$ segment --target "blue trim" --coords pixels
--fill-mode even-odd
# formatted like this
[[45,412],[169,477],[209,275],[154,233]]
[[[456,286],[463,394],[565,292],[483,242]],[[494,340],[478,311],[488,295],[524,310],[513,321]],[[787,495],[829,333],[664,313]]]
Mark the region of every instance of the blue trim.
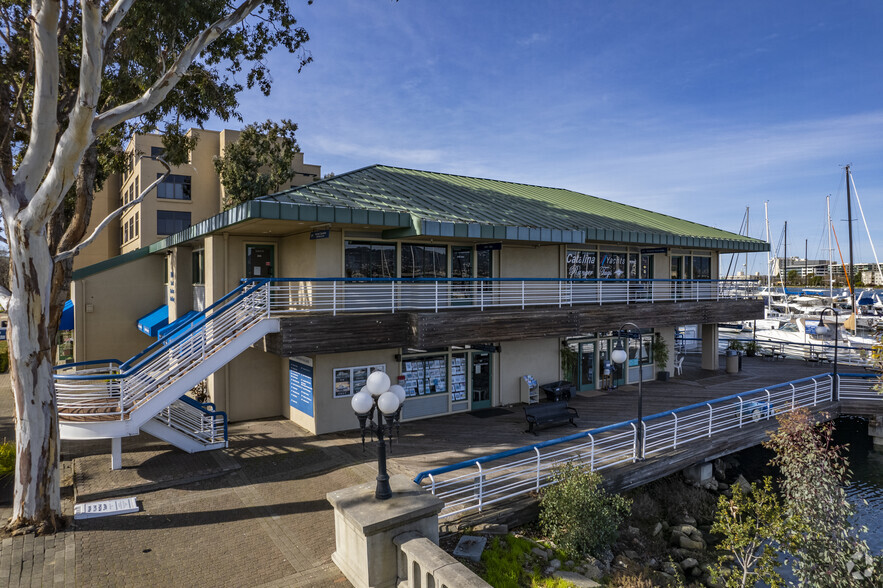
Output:
[[184,315],[171,322],[166,326],[158,329],[158,335],[161,339],[170,333],[182,327],[190,320],[200,314],[196,311],[191,310]]
[[74,330],[74,306],[72,300],[67,300],[64,305],[58,330],[64,331]]
[[168,305],[163,305],[137,320],[137,326],[140,331],[145,334],[152,337],[156,337],[160,328],[162,328],[168,325]]
[[114,364],[119,368],[122,364],[121,360],[115,359],[101,359],[99,360],[93,360],[74,363],[61,364],[53,366],[53,370],[63,369],[67,369],[73,367],[100,364]]

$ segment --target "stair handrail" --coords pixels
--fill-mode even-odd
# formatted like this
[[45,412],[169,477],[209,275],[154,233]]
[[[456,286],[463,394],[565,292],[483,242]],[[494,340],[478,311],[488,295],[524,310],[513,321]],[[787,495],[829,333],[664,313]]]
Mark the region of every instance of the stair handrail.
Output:
[[[219,411],[214,409],[214,403],[202,403],[186,395],[184,395],[177,399],[199,410],[208,416],[210,416],[222,418],[223,424],[223,437],[225,442],[228,442],[228,426],[227,415],[225,411]],[[212,409],[206,408],[206,405],[211,405]]]

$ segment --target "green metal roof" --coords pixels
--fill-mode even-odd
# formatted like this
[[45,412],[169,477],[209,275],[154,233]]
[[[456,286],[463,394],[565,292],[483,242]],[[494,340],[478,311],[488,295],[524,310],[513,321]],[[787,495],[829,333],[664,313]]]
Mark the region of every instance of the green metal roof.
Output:
[[409,228],[388,230],[385,235],[391,238],[418,235],[522,240],[571,243],[594,241],[718,249],[728,251],[766,251],[770,248],[766,242],[670,216],[568,190],[379,165],[375,165],[257,199],[266,202],[404,213],[411,215],[412,223]]
[[146,247],[76,270],[72,279],[80,279],[248,220],[263,219],[368,225],[385,228],[384,237],[397,238],[421,235],[431,236],[582,244],[588,241],[715,249],[727,252],[746,252],[768,251],[770,246],[765,242],[692,222],[568,190],[378,165],[374,165],[248,202],[221,213]]

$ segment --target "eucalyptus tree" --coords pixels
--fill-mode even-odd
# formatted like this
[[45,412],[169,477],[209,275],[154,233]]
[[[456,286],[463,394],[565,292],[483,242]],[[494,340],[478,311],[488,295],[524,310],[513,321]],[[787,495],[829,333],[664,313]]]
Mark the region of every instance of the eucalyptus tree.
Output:
[[17,451],[13,513],[9,529],[34,528],[39,532],[56,529],[60,519],[58,416],[52,376],[52,340],[69,283],[72,256],[81,248],[90,219],[92,194],[105,175],[123,165],[119,146],[126,135],[161,128],[166,132],[165,145],[171,162],[183,160],[192,144],[181,131],[180,122],[201,123],[213,115],[226,119],[238,116],[236,95],[246,87],[256,87],[268,94],[273,82],[266,64],[267,52],[280,45],[294,53],[298,72],[311,59],[303,48],[309,36],[297,23],[286,0],[202,0],[198,2],[170,2],[159,0],[60,0],[9,0],[0,6],[0,199],[10,259],[9,288],[0,290],[0,304],[9,308],[9,346],[15,407]]

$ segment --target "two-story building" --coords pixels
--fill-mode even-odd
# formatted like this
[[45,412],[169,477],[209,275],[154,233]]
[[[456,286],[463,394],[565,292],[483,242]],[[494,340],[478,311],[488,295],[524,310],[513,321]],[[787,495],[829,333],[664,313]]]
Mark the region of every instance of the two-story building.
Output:
[[[652,348],[657,332],[671,350],[678,325],[701,324],[704,368],[717,370],[717,323],[763,317],[763,306],[749,283],[717,279],[720,254],[768,251],[767,243],[704,225],[567,190],[375,165],[255,200],[221,213],[155,243],[76,271],[73,286],[77,361],[117,358],[120,364],[107,374],[119,374],[107,404],[117,402],[122,420],[162,389],[203,367],[212,401],[234,421],[282,415],[316,434],[356,427],[349,401],[373,370],[383,370],[406,388],[405,420],[523,402],[521,379],[529,374],[541,383],[571,378],[580,391],[602,386],[601,367],[619,341],[621,325],[632,322],[643,330],[641,338],[628,339],[629,365],[613,377],[623,384],[653,378],[659,369],[671,370],[674,352],[666,366],[654,366]],[[126,374],[144,379],[139,392],[127,391]],[[577,365],[564,373],[561,358],[569,353]],[[147,353],[130,362],[123,361],[151,346]],[[178,333],[156,342],[159,331]],[[246,346],[230,354],[238,337]]]

